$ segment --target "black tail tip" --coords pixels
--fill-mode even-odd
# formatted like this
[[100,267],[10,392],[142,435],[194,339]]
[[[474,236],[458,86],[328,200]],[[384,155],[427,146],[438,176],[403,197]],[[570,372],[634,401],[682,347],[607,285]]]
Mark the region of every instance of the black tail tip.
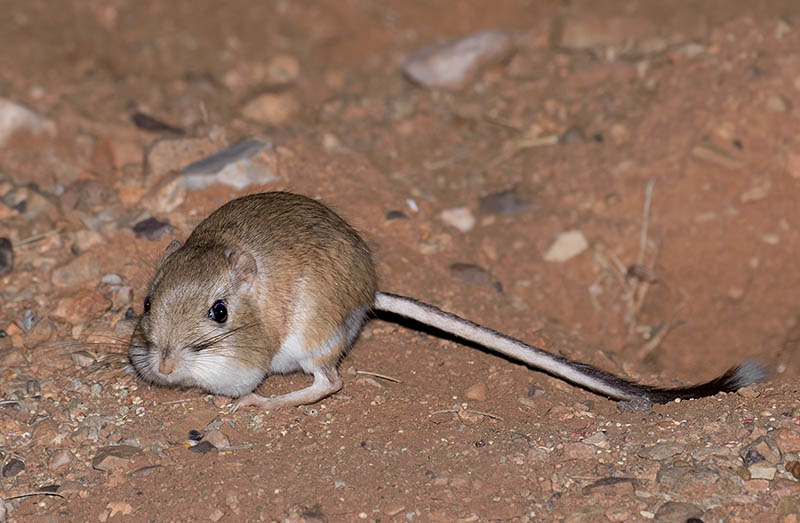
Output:
[[748,386],[766,380],[769,374],[765,366],[754,360],[746,360],[741,364],[728,372],[726,381],[727,389],[732,392]]

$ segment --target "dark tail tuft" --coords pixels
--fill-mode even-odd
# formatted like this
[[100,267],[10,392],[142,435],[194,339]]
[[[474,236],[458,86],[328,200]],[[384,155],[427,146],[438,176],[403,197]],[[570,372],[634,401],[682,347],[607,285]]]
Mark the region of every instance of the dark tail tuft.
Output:
[[746,360],[740,365],[729,370],[721,376],[711,381],[689,387],[672,389],[648,388],[642,395],[657,403],[667,403],[676,399],[688,399],[712,396],[721,392],[734,392],[749,385],[762,381],[769,375],[764,366],[753,360]]

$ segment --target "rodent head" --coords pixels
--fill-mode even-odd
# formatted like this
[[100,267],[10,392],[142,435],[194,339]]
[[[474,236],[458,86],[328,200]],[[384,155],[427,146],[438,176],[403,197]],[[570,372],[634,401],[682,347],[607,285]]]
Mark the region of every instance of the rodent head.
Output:
[[175,240],[167,249],[151,285],[129,347],[130,362],[138,375],[146,380],[160,385],[183,386],[198,386],[212,393],[237,397],[250,392],[264,379],[268,364],[263,348],[265,334],[254,293],[258,269],[255,259],[248,251],[212,245],[183,246]]

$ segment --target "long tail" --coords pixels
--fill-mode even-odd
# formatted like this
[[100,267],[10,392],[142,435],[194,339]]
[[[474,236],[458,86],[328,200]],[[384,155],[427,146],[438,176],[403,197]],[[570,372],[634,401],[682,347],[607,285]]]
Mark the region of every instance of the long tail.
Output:
[[578,385],[618,400],[632,400],[644,397],[655,403],[665,403],[678,399],[696,398],[715,395],[720,392],[731,392],[764,379],[767,375],[765,369],[755,361],[748,360],[717,378],[700,384],[681,388],[661,388],[644,385],[629,381],[586,364],[576,362],[540,349],[432,306],[408,297],[377,291],[374,308],[408,318],[458,337],[475,343],[533,367],[540,369]]

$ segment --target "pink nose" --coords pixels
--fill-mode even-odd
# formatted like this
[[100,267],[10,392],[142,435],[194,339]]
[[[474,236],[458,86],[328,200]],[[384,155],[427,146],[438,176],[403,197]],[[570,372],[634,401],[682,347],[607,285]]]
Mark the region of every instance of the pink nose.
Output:
[[173,355],[169,355],[165,356],[162,355],[160,361],[158,370],[161,374],[168,375],[174,371],[177,366],[177,359]]

